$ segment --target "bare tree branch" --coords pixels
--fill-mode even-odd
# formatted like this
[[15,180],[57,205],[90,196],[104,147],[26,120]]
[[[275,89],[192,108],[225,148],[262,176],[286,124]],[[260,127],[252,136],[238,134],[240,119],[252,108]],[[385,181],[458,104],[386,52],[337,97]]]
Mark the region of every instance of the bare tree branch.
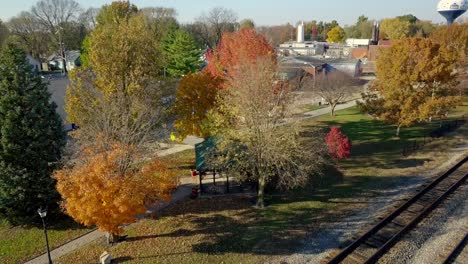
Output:
[[331,115],[334,116],[335,114],[335,108],[337,104],[342,103],[349,98],[354,94],[358,92],[358,88],[355,84],[354,80],[346,74],[339,71],[334,71],[327,74],[321,75],[316,76],[315,78],[311,77],[307,77],[304,85],[305,89],[312,91],[322,98],[330,105]]

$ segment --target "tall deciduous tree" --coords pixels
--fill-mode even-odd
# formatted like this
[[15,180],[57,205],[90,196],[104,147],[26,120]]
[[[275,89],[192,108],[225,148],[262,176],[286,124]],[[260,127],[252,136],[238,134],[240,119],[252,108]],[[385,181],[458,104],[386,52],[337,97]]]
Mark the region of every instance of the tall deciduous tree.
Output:
[[[326,40],[328,36],[327,35],[330,30],[340,25],[338,23],[335,19],[330,22],[326,22],[322,21],[317,22],[316,20],[311,20],[313,21],[307,22],[305,24],[305,37],[306,41],[308,39],[318,41],[324,41]],[[294,36],[295,32],[293,32]]]
[[357,92],[358,92],[358,88],[354,84],[353,79],[344,73],[338,71],[334,71],[324,75],[320,75],[313,79],[308,78],[305,82],[306,89],[310,90],[316,94],[321,97],[329,104],[330,108],[330,112],[331,116],[335,116],[335,109],[338,104],[343,102]]
[[346,35],[347,38],[368,39],[372,38],[373,25],[373,21],[369,21],[368,17],[361,15],[355,25],[349,26],[344,28]]
[[208,112],[215,106],[221,80],[205,72],[201,72],[184,76],[181,81],[177,90],[175,104],[173,110],[175,117],[175,129],[177,130],[179,137],[184,138],[189,135],[205,137],[209,136],[211,131],[207,130],[204,125],[207,121]]
[[152,29],[154,38],[159,41],[165,38],[172,33],[178,29],[179,29],[179,25],[176,18],[177,14],[174,8],[156,7],[147,7],[140,10],[148,19],[151,29]]
[[66,22],[68,23],[63,23],[60,25],[62,30],[63,35],[62,38],[63,42],[66,43],[66,47],[64,47],[68,50],[80,50],[84,40],[87,35],[88,31],[85,25],[81,23],[75,22]]
[[215,7],[208,12],[208,14],[204,14],[196,19],[195,23],[188,27],[190,33],[194,35],[195,39],[203,46],[213,49],[218,46],[221,40],[222,36],[224,32],[234,32],[237,28],[237,15],[231,10],[220,7]]
[[219,124],[225,124],[225,130],[218,134],[218,147],[221,154],[217,161],[216,166],[236,175],[241,175],[244,179],[258,180],[259,185],[257,207],[264,207],[265,188],[268,183],[276,183],[276,187],[286,189],[303,186],[311,174],[318,171],[321,163],[324,146],[322,140],[305,145],[301,143],[294,125],[285,129],[280,126],[289,115],[288,108],[291,102],[291,93],[287,85],[277,82],[277,71],[275,62],[270,56],[256,58],[254,62],[245,61],[238,65],[239,69],[228,80],[228,89],[223,90],[220,99],[220,116],[225,117],[229,121]]
[[120,161],[130,155],[135,155],[134,151],[129,153],[129,146],[116,144],[112,146],[111,150],[106,146],[98,144],[85,148],[76,159],[73,167],[64,169],[56,172],[57,188],[64,200],[63,205],[67,213],[77,221],[87,226],[96,226],[101,230],[111,234],[109,242],[115,242],[114,236],[123,233],[122,226],[136,221],[138,215],[144,214],[149,206],[154,206],[156,202],[170,199],[171,191],[175,185],[173,172],[164,165],[162,161],[156,160],[150,162],[142,167],[138,166],[122,172],[120,168]]
[[344,42],[346,37],[344,29],[338,26],[337,26],[333,28],[327,33],[327,42],[336,43],[342,43]]
[[284,24],[286,25],[271,26],[267,26],[257,27],[256,30],[261,34],[263,34],[270,44],[274,47],[291,40],[294,38],[295,32],[296,31],[294,27],[290,24]]
[[167,60],[166,70],[169,75],[173,77],[179,77],[184,75],[190,73],[194,72],[200,68],[201,62],[201,57],[200,59],[202,53],[191,36],[185,31],[180,29],[173,32],[169,33],[163,41],[163,52]]
[[102,11],[98,18],[99,24],[91,34],[88,41],[87,60],[87,68],[77,71],[71,75],[71,84],[67,92],[67,102],[65,107],[68,114],[69,121],[81,127],[77,132],[83,141],[87,138],[92,140],[96,135],[102,133],[109,138],[117,140],[121,143],[140,145],[151,137],[162,120],[165,107],[162,102],[164,82],[158,82],[162,67],[161,55],[159,51],[159,45],[152,37],[150,29],[143,15],[137,13],[135,7],[125,2],[115,2],[111,5],[103,7]]
[[47,85],[43,83],[40,77],[34,73],[26,58],[25,52],[12,43],[7,43],[0,55],[0,190],[0,215],[13,223],[31,223],[39,206],[48,206],[52,211],[57,209],[59,197],[55,189],[55,182],[51,175],[54,168],[54,163],[58,162],[61,156],[61,151],[65,143],[65,135],[62,125],[62,120],[55,111],[56,105],[50,102],[50,95],[47,90]]
[[4,42],[7,38],[9,34],[9,30],[4,23],[0,20],[0,47],[2,46]]
[[238,24],[240,25],[240,29],[245,28],[255,28],[255,24],[253,20],[251,19],[244,19]]
[[459,60],[457,66],[461,66],[468,62],[468,22],[463,24],[453,24],[448,26],[444,26],[440,27],[432,33],[431,38],[437,43],[453,52],[457,55]]
[[56,34],[57,28],[60,24],[70,22],[76,20],[81,12],[81,8],[77,2],[73,0],[40,0],[32,7],[31,12],[48,30],[52,35]]
[[49,43],[54,42],[53,41],[43,25],[39,22],[37,18],[28,12],[21,12],[18,16],[11,18],[8,24],[11,34],[17,37],[16,39],[22,44],[23,49],[32,55],[33,57],[45,60],[49,54],[51,47]]
[[[49,36],[53,41],[52,46],[57,48],[64,61],[66,47],[67,43],[64,43],[64,26],[70,25],[67,23],[69,23],[77,20],[82,11],[81,8],[77,2],[73,0],[39,0],[31,9],[31,14],[36,17],[38,22],[45,28]],[[66,67],[66,63],[64,63],[64,70],[67,71]]]
[[410,27],[411,23],[406,20],[402,20],[397,18],[392,18],[394,19],[385,19],[381,22],[380,27],[382,33],[392,40],[396,40],[408,37],[410,33]]
[[153,37],[145,16],[137,11],[135,6],[122,1],[103,7],[97,18],[98,24],[87,39],[87,68],[71,72],[71,85],[67,88],[66,109],[70,122],[77,124],[81,128],[73,133],[81,144],[84,153],[89,150],[97,150],[81,157],[82,163],[58,173],[59,190],[65,200],[65,208],[72,217],[87,225],[97,224],[102,230],[115,234],[120,233],[119,225],[135,221],[136,217],[146,209],[146,198],[166,198],[171,185],[167,184],[164,175],[168,174],[164,166],[141,167],[138,156],[142,151],[144,145],[155,138],[161,130],[161,125],[166,111],[164,81],[160,79],[162,61],[158,43]]
[[219,45],[216,49],[209,53],[207,58],[208,62],[207,71],[214,76],[221,77],[232,76],[238,69],[238,65],[243,62],[253,62],[257,60],[257,58],[266,56],[271,58],[275,58],[275,50],[268,42],[263,35],[257,33],[254,29],[245,28],[233,33],[225,33]]
[[82,12],[78,18],[78,21],[85,26],[88,31],[90,31],[94,29],[97,25],[97,21],[96,19],[101,10],[100,8],[88,8],[86,11]]
[[377,61],[377,78],[375,86],[381,97],[377,100],[383,100],[379,114],[380,118],[397,125],[397,137],[402,126],[408,126],[416,122],[438,117],[446,114],[449,109],[455,107],[460,98],[456,94],[456,76],[453,72],[457,58],[455,54],[442,45],[436,43],[430,39],[423,39],[414,38],[397,41],[391,48],[383,50]]

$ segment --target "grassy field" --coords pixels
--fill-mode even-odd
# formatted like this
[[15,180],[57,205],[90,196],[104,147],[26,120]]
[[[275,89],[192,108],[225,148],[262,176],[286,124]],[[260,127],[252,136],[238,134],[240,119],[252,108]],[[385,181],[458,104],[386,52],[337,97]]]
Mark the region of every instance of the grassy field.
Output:
[[[2,220],[0,223],[0,263],[21,263],[33,257],[41,254],[45,252],[45,239],[42,227],[14,227]],[[59,223],[48,226],[48,234],[50,246],[52,248],[59,246],[70,240],[90,231],[90,229],[84,228],[69,218],[59,221]]]
[[[394,136],[396,128],[370,118],[359,113],[356,108],[339,111],[337,117],[324,116],[304,121],[302,125],[305,132],[316,127],[340,126],[344,132],[351,140],[353,145],[352,158],[339,163],[339,170],[329,169],[324,175],[313,177],[310,185],[302,189],[284,193],[269,193],[267,200],[268,207],[264,210],[257,210],[252,207],[255,199],[246,197],[221,197],[210,199],[188,200],[170,208],[152,219],[145,219],[127,229],[128,240],[110,248],[100,242],[94,243],[60,259],[58,263],[88,263],[95,262],[103,251],[109,251],[118,262],[139,263],[262,263],[284,255],[293,253],[302,242],[308,232],[316,232],[320,223],[343,217],[366,201],[386,188],[401,184],[402,177],[413,177],[423,169],[434,168],[439,164],[438,157],[446,157],[445,151],[466,139],[467,125],[461,128],[450,136],[431,143],[416,153],[407,157],[401,156],[401,146],[415,138],[419,140],[439,125],[437,122],[402,129],[400,140]],[[193,160],[193,152],[187,151],[184,159],[172,158],[184,161],[178,168],[182,176],[187,174]],[[468,104],[456,110],[453,115],[459,116],[468,112]]]
[[175,176],[178,178],[187,177],[191,176],[190,171],[192,169],[194,169],[195,159],[195,152],[192,148],[191,150],[187,150],[174,154],[164,157],[164,159],[168,161],[169,164],[173,164],[169,167],[174,171],[175,171]]

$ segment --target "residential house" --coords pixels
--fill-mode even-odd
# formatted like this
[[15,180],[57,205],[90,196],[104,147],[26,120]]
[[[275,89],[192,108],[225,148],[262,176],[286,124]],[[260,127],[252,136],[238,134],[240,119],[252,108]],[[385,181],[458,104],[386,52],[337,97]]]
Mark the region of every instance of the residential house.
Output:
[[[76,50],[71,50],[73,51],[65,51],[65,61],[67,69],[68,70],[72,70],[80,66],[81,66],[80,55],[80,51]],[[49,68],[52,70],[62,70],[64,69],[63,64],[63,57],[57,54],[52,54],[48,59]]]

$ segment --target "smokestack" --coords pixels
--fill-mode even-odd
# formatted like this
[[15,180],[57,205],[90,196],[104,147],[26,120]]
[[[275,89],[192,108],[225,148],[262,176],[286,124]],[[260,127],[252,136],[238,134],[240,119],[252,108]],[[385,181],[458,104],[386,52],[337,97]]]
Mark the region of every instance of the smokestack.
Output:
[[301,24],[298,25],[297,40],[298,43],[303,43],[304,41],[304,34],[305,30],[304,29],[304,23],[302,20]]
[[379,40],[380,30],[379,28],[380,26],[378,22],[374,22],[373,30],[372,35],[372,42],[374,45],[378,43]]

